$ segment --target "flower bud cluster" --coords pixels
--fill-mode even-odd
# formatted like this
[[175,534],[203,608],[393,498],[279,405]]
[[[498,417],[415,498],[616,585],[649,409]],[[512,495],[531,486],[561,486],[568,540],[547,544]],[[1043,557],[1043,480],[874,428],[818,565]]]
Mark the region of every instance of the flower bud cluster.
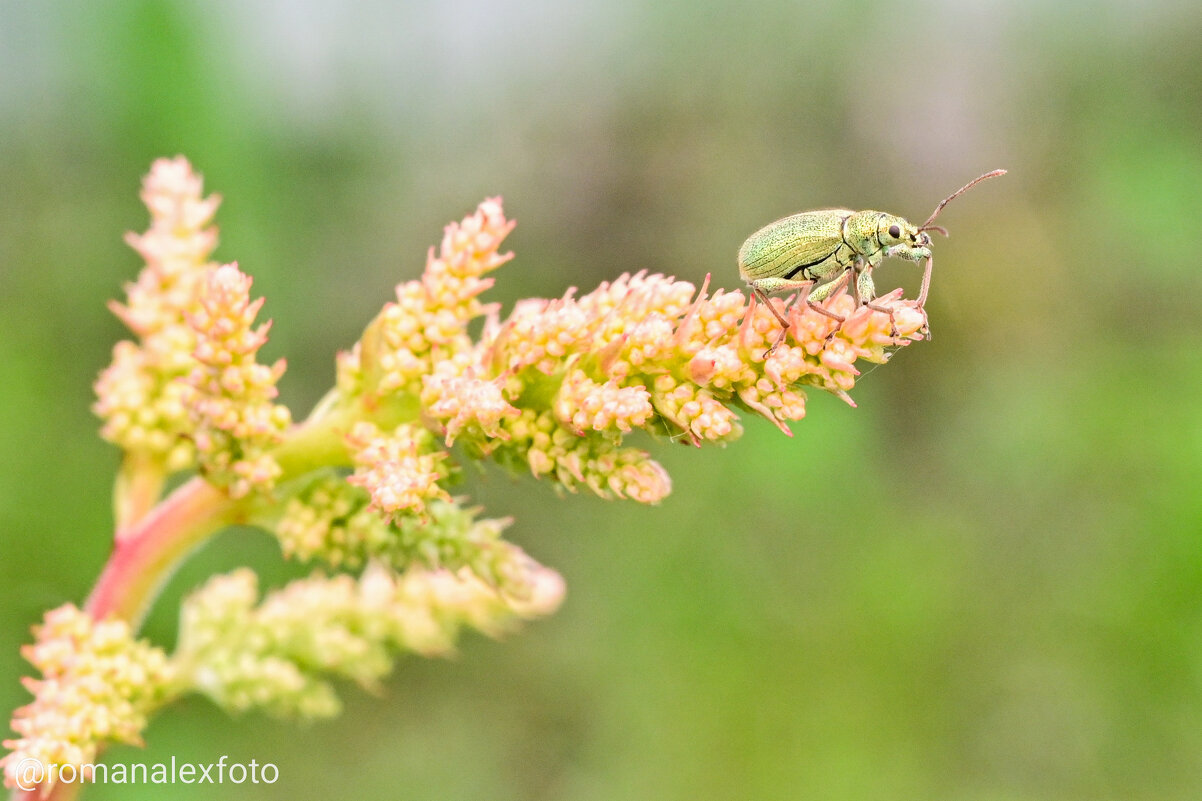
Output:
[[370,496],[372,506],[388,520],[397,520],[406,513],[424,518],[426,506],[432,500],[449,500],[449,496],[438,482],[448,477],[449,469],[446,465],[447,453],[435,449],[433,436],[425,429],[413,424],[401,424],[390,432],[382,432],[372,423],[360,421],[346,437],[356,464],[355,473],[347,479],[353,485],[364,488]]
[[427,415],[441,423],[447,446],[451,445],[460,432],[466,431],[477,439],[506,438],[506,432],[501,424],[504,419],[517,417],[520,412],[504,398],[504,377],[486,380],[475,377],[471,368],[464,368],[462,359],[443,361],[434,367],[434,373],[423,376],[422,402]]
[[183,398],[187,390],[181,379],[189,374],[194,364],[195,335],[184,316],[196,307],[198,288],[212,265],[209,258],[217,243],[216,228],[209,224],[221,200],[216,196],[202,197],[202,179],[194,173],[186,159],[181,158],[156,160],[144,181],[141,197],[151,213],[151,227],[143,234],[128,234],[126,240],[147,262],[136,282],[126,286],[127,303],[109,305],[138,338],[139,342],[123,341],[115,345],[112,364],[102,372],[96,383],[95,413],[104,420],[100,435],[129,452],[151,457],[169,471],[191,468],[194,461],[189,410]]
[[268,450],[280,441],[292,420],[287,407],[272,402],[277,394],[276,383],[286,367],[283,359],[270,366],[256,363],[256,353],[267,340],[268,322],[254,328],[254,320],[264,300],[250,301],[249,293],[252,279],[239,271],[235,264],[227,264],[210,271],[200,289],[197,309],[186,316],[197,337],[194,355],[197,364],[186,379],[191,391],[184,397],[195,423],[194,439],[203,472],[212,483],[225,487],[233,498],[243,497],[253,489],[269,490],[281,472]]
[[536,477],[549,477],[559,487],[573,492],[582,487],[602,497],[628,498],[645,503],[656,503],[668,495],[671,489],[671,482],[666,470],[641,449],[621,446],[616,436],[594,432],[584,436],[560,423],[554,412],[525,409],[516,420],[506,424],[506,438],[488,443],[490,456],[498,462],[519,469],[527,469]]
[[642,386],[620,386],[615,377],[602,384],[592,380],[584,370],[576,369],[568,372],[555,398],[553,410],[558,421],[582,436],[587,431],[630,433],[634,428],[642,428],[655,414],[649,390]]
[[419,396],[422,377],[434,374],[438,363],[470,348],[471,342],[466,332],[467,324],[487,310],[476,297],[492,285],[493,280],[483,276],[512,258],[512,253],[502,254],[497,251],[515,223],[504,218],[499,197],[482,202],[476,212],[459,223],[447,226],[437,257],[431,247],[424,273],[419,280],[405,282],[397,286],[397,300],[386,305],[365,336],[370,342],[370,391],[382,393],[402,391]]
[[166,699],[175,674],[164,652],[134,638],[127,622],[113,619],[98,621],[72,605],[65,605],[47,613],[43,623],[35,628],[36,642],[23,648],[22,653],[42,674],[42,679],[24,678],[25,687],[37,697],[33,702],[15,712],[12,725],[19,737],[2,743],[12,751],[0,761],[8,788],[18,780],[14,773],[23,760],[34,759],[44,766],[89,764],[94,762],[100,745],[107,742],[140,743],[148,714]]
[[466,567],[489,584],[501,585],[527,557],[516,547],[500,538],[509,520],[477,518],[478,509],[464,509],[452,501],[433,499],[424,504],[424,516],[408,512],[386,520],[372,505],[368,492],[333,475],[322,475],[287,500],[281,518],[273,525],[286,556],[308,561],[318,559],[335,568],[358,570],[372,560],[399,571],[415,565],[431,569],[457,570]]

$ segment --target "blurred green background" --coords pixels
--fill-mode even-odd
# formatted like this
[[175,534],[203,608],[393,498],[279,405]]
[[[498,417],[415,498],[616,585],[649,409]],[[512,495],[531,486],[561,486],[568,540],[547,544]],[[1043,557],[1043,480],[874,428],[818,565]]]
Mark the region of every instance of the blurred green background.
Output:
[[[109,491],[118,453],[96,437],[90,384],[124,331],[104,305],[141,266],[120,235],[147,225],[138,183],[155,156],[186,154],[222,196],[220,257],[252,273],[275,326],[266,356],[289,358],[282,396],[300,416],[332,382],[334,352],[350,346],[399,281],[417,276],[443,225],[498,192],[519,224],[493,299],[556,295],[642,268],[736,289],[735,249],[752,230],[788,212],[830,205],[878,208],[921,220],[946,193],[992,167],[1011,170],[947,208],[929,308],[934,335],[860,380],[857,410],[818,392],[791,440],[758,419],[726,450],[654,444],[676,487],[661,507],[555,495],[549,486],[490,469],[464,489],[494,514],[516,517],[510,536],[569,580],[564,609],[502,644],[469,636],[455,661],[405,660],[380,698],[346,687],[343,718],[302,728],[252,715],[235,722],[199,699],[171,708],[150,726],[147,750],[113,749],[112,760],[273,761],[281,772],[274,787],[93,788],[85,798],[154,798],[653,799],[1196,799],[1202,796],[1202,281],[1196,239],[1202,208],[1202,8],[1195,2],[637,2],[633,0],[369,3],[3,2],[0,20],[0,709],[25,703],[19,647],[45,608],[84,598],[109,549]],[[261,532],[232,531],[213,542],[178,574],[145,629],[158,644],[173,643],[178,597],[213,572],[251,563],[272,583],[300,573]],[[919,270],[903,261],[877,271],[878,288],[916,288]]]

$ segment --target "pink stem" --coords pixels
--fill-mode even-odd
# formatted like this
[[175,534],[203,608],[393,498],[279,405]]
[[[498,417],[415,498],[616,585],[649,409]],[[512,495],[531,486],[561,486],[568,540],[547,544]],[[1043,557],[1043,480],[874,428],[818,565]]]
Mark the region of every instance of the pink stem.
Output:
[[128,621],[136,629],[158,591],[185,556],[219,528],[233,522],[234,504],[225,493],[198,477],[182,485],[138,521],[115,543],[113,551],[84,608],[97,620],[112,615]]
[[[112,615],[128,621],[135,630],[162,586],[187,554],[219,528],[235,521],[235,505],[226,494],[198,477],[182,485],[159,504],[123,530],[85,606],[90,615],[98,620]],[[59,782],[51,789],[41,786],[28,790],[15,790],[10,797],[13,801],[72,801],[82,789],[79,782]]]
[[[250,505],[235,500],[200,477],[191,478],[155,506],[150,497],[157,480],[151,472],[138,470],[139,465],[128,464],[125,485],[118,489],[118,531],[112,552],[83,608],[97,621],[112,616],[123,619],[136,631],[158,593],[186,556],[219,529],[244,520]],[[286,476],[296,476],[326,464],[343,464],[348,459],[341,438],[348,424],[335,413],[318,422],[298,426],[275,454]],[[14,790],[10,796],[11,801],[72,801],[81,790],[80,782],[58,783],[51,789],[41,786],[28,790]]]

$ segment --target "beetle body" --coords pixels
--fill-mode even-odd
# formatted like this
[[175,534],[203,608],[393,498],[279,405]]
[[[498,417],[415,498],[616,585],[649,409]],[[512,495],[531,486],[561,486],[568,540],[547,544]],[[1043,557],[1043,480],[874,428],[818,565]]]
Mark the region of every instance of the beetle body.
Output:
[[864,304],[893,318],[892,310],[871,303],[876,294],[871,272],[887,257],[897,257],[916,262],[925,261],[926,265],[916,306],[921,309],[926,299],[933,262],[930,236],[925,232],[933,230],[947,235],[946,230],[932,223],[947,203],[983,180],[1005,174],[1005,170],[994,170],[975,179],[941,201],[926,222],[917,226],[898,216],[874,210],[825,209],[798,213],[773,222],[751,235],[740,248],[738,258],[740,275],[783,326],[780,336],[766,354],[771,354],[783,341],[791,323],[768,301],[767,294],[785,291],[801,291],[808,307],[841,323],[846,319],[818,305],[846,283],[842,279],[847,275],[858,306]]
[[850,270],[857,274],[855,289],[862,301],[870,301],[875,295],[871,272],[887,256],[896,256],[919,262],[931,257],[929,236],[901,217],[873,210],[825,209],[794,214],[767,225],[749,237],[739,250],[738,262],[741,277],[762,294],[806,288],[812,290],[806,298],[812,302],[823,300],[839,285],[838,279]]

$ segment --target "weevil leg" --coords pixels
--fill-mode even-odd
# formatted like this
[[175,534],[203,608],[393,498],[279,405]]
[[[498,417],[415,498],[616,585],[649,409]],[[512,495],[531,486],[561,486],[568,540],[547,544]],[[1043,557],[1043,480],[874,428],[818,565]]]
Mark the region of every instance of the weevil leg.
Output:
[[789,328],[784,328],[777,337],[773,344],[766,350],[762,356],[762,359],[767,360],[780,346],[786,338]]
[[769,301],[768,294],[788,290],[798,290],[805,301],[808,308],[835,321],[838,325],[827,337],[827,342],[833,338],[846,318],[818,304],[840,289],[845,287],[853,271],[850,267],[837,278],[821,285],[811,291],[815,280],[797,281],[778,278],[768,278],[749,283],[755,297],[766,305],[782,326],[782,331],[772,346],[764,353],[764,358],[768,358],[783,342],[792,324]]
[[875,288],[871,273],[874,265],[867,263],[860,270],[856,284],[856,297],[857,309],[862,305],[872,310],[887,314],[890,321],[892,338],[897,338],[898,334],[893,311],[887,307],[881,306],[873,302],[875,295]]
[[858,268],[855,291],[856,308],[867,304],[875,298],[875,286],[872,277],[872,272],[874,265],[870,263],[866,263]]
[[[769,298],[763,290],[756,286],[752,286],[752,290],[757,299],[764,303],[780,323],[782,327],[781,331],[772,345],[762,356],[766,361],[784,341],[792,324],[779,312],[774,305],[770,303]],[[808,284],[805,289],[809,288]]]
[[827,317],[836,321],[841,324],[846,320],[846,318],[829,310],[824,307],[819,305],[811,298],[807,298],[807,304],[809,308]]
[[916,302],[919,309],[924,308],[928,296],[933,265],[933,256],[927,258],[921,283],[919,295]]
[[790,325],[789,321],[782,315],[770,301],[765,291],[756,286],[752,285],[752,291],[759,301],[763,303],[787,331]]
[[835,321],[839,324],[825,337],[828,343],[835,337],[846,318],[829,310],[817,304],[840,289],[846,286],[853,271],[852,268],[847,268],[840,277],[820,286],[807,296],[806,301],[809,308]]
[[[807,300],[813,303],[818,303],[828,298],[839,289],[843,288],[848,277],[851,271],[851,267],[843,271],[838,277],[817,287],[807,296]],[[814,309],[834,318],[843,319],[834,313],[824,309]]]
[[865,306],[872,310],[883,313],[888,315],[891,327],[890,337],[897,340],[899,334],[894,317],[894,313],[892,309],[878,305],[872,302],[866,302]]
[[923,332],[925,336],[926,340],[930,341],[931,335],[929,323],[926,319],[925,303],[928,297],[933,266],[933,256],[929,256],[926,260],[923,276],[921,281],[920,290],[916,303],[916,308],[923,312],[924,318]]
[[842,273],[840,277],[822,285],[813,290],[806,298],[807,304],[811,309],[840,323],[844,322],[846,318],[817,304],[825,300],[838,290],[844,287],[851,272],[850,268]]

